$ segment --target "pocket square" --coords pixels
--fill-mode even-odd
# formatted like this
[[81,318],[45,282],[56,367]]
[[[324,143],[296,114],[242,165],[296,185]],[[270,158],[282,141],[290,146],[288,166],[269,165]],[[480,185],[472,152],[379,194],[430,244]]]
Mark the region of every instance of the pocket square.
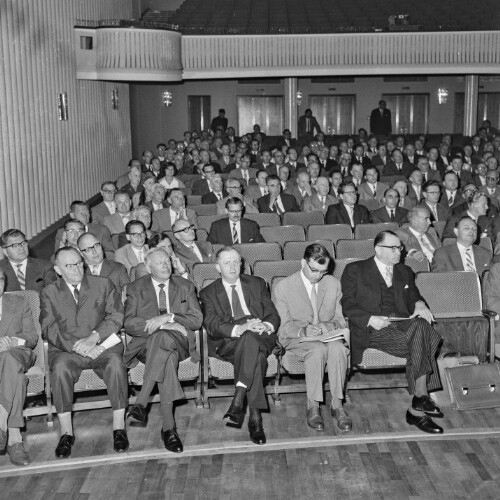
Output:
[[404,289],[408,289],[409,287],[407,283],[404,288]]

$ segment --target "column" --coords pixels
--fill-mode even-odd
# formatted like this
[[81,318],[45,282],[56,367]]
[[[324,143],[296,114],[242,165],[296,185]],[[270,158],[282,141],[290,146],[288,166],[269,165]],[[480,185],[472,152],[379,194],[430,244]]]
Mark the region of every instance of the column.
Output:
[[289,129],[293,138],[297,138],[297,122],[298,118],[297,105],[297,78],[284,78],[285,92],[285,128]]
[[475,134],[477,130],[478,97],[479,75],[465,75],[465,91],[464,114],[464,121],[463,136],[471,136]]

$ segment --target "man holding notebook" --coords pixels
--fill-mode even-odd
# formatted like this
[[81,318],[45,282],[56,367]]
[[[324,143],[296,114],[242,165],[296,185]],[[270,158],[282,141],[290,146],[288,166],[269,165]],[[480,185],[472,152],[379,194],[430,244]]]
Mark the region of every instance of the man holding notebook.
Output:
[[286,349],[294,354],[305,363],[307,399],[307,424],[312,428],[319,431],[325,429],[319,406],[323,399],[323,378],[327,366],[331,396],[331,415],[336,420],[338,428],[343,431],[351,431],[352,422],[343,406],[345,381],[348,367],[348,350],[349,334],[340,304],[341,294],[340,282],[328,273],[331,257],[326,248],[319,244],[311,244],[305,250],[301,270],[279,282],[275,290],[275,304],[281,319],[281,325],[278,331],[279,340]]

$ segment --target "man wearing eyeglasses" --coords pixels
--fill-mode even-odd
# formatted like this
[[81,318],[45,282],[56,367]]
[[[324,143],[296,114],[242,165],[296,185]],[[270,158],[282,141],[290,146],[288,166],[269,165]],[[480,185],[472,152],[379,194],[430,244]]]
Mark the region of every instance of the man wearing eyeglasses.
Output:
[[370,217],[368,209],[362,205],[357,204],[357,190],[355,186],[352,182],[348,182],[343,185],[339,186],[338,190],[340,201],[338,204],[330,205],[326,213],[325,220],[325,224],[349,224],[353,230],[353,232],[357,224],[365,224],[370,223]]
[[101,186],[101,193],[103,201],[91,209],[91,218],[94,223],[98,224],[102,224],[104,219],[106,216],[114,214],[116,210],[116,206],[114,200],[114,195],[116,191],[116,187],[114,182],[110,181],[105,181]]
[[[259,213],[258,210],[254,204],[253,199],[245,194],[242,194],[243,187],[237,179],[227,179],[225,184],[227,193],[225,197],[221,200],[217,201],[216,207],[217,209],[217,214],[221,215],[226,214],[226,203],[228,199],[234,197],[238,198],[243,201],[244,209],[245,213]],[[255,186],[248,186],[245,191],[251,187],[257,187]]]
[[124,288],[130,281],[126,268],[123,264],[105,258],[103,249],[101,244],[97,237],[91,233],[84,233],[79,238],[77,244],[86,264],[85,271],[86,274],[108,278],[112,281],[121,297]]
[[329,342],[313,341],[316,337],[331,334],[347,326],[343,316],[340,300],[342,295],[339,281],[328,273],[331,257],[326,248],[318,244],[311,244],[305,250],[301,270],[279,282],[275,290],[275,304],[281,319],[281,324],[278,334],[281,344],[305,363],[307,402],[307,425],[318,432],[324,430],[324,424],[319,405],[323,402],[323,381],[325,369],[327,366],[331,397],[330,406],[331,414],[340,430],[349,432],[352,428],[352,422],[343,407],[345,381],[348,365],[347,330],[342,339]]
[[0,236],[0,243],[6,258],[0,260],[0,266],[5,276],[5,291],[33,290],[39,292],[46,286],[58,279],[51,265],[47,261],[29,256],[28,242],[24,233],[17,229],[9,229]]
[[229,176],[230,179],[237,179],[242,186],[248,186],[250,183],[250,180],[254,184],[256,175],[258,168],[250,167],[251,163],[251,156],[246,154],[241,157],[240,166],[230,171]]
[[96,276],[84,274],[84,262],[79,250],[65,246],[56,252],[54,269],[62,278],[42,290],[40,320],[43,333],[49,344],[49,363],[53,400],[59,419],[61,436],[55,452],[57,458],[69,458],[75,440],[71,416],[73,402],[74,384],[84,369],[92,369],[105,382],[113,411],[113,444],[115,452],[125,452],[129,445],[124,420],[128,399],[127,372],[122,358],[123,348],[121,342],[114,344],[108,338],[119,332],[124,318],[122,301],[112,282],[108,279]]
[[139,264],[144,262],[144,256],[149,248],[145,243],[146,241],[146,227],[140,220],[133,220],[128,222],[125,228],[126,236],[129,243],[126,245],[118,249],[115,254],[115,261],[123,264],[129,274],[131,269]]
[[153,212],[151,231],[158,232],[171,231],[172,227],[176,220],[181,219],[187,220],[197,228],[198,224],[197,216],[195,211],[185,206],[185,197],[183,191],[179,189],[172,189],[167,199],[170,204],[170,207]]
[[194,182],[191,187],[193,195],[198,195],[202,196],[212,191],[210,184],[211,179],[213,178],[216,172],[215,167],[210,163],[206,163],[202,168],[203,173],[202,177]]
[[406,420],[408,424],[417,426],[422,431],[434,434],[441,434],[444,430],[433,421],[431,417],[443,417],[441,411],[428,396],[428,392],[441,387],[436,360],[437,352],[442,339],[432,326],[433,316],[421,296],[415,284],[414,274],[410,268],[400,262],[403,247],[397,235],[391,231],[383,231],[377,235],[374,241],[375,257],[349,264],[344,271],[341,281],[343,295],[341,302],[344,314],[348,317],[351,336],[352,362],[354,366],[362,361],[364,349],[372,348],[407,359],[406,375],[409,393],[413,397],[406,415]]

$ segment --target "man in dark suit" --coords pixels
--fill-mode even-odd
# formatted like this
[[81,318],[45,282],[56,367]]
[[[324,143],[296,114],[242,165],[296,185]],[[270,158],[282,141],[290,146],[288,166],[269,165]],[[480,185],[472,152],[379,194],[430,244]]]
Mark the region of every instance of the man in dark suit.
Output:
[[125,225],[131,218],[130,207],[131,209],[131,199],[127,192],[117,191],[114,196],[115,206],[116,204],[116,210],[114,214],[107,216],[103,219],[103,223],[109,230],[111,234],[119,234],[125,231]]
[[166,450],[179,453],[183,451],[183,445],[177,433],[173,411],[173,402],[185,396],[178,378],[178,368],[179,362],[190,357],[196,362],[200,360],[196,348],[195,331],[201,327],[202,315],[193,284],[185,279],[172,275],[172,268],[168,251],[162,247],[156,247],[147,252],[145,259],[145,267],[149,274],[138,279],[128,286],[125,308],[125,331],[134,338],[129,342],[124,358],[125,363],[129,364],[136,358],[145,364],[143,384],[135,404],[130,408],[127,416],[144,425],[147,421],[146,407],[153,388],[157,383],[160,396],[160,405],[163,422],[161,434]]
[[392,157],[383,168],[383,176],[403,176],[409,178],[414,169],[413,165],[407,161],[405,162],[403,158],[403,154],[398,150],[394,150]]
[[[406,414],[407,423],[429,433],[442,433],[443,429],[432,420],[429,416],[442,417],[442,413],[429,397],[428,392],[440,387],[440,383],[436,357],[441,338],[431,325],[433,317],[422,298],[415,284],[414,274],[410,268],[400,263],[402,245],[396,234],[390,231],[383,231],[376,236],[374,243],[376,256],[369,259],[352,263],[346,267],[341,280],[343,296],[341,302],[344,315],[348,316],[351,338],[352,364],[360,364],[365,349],[374,348],[396,356],[407,358],[406,376],[408,383],[408,392],[413,396],[411,404]],[[391,317],[408,319],[395,322],[391,321]]]
[[256,176],[257,169],[253,167],[250,167],[250,155],[245,154],[241,158],[240,166],[231,170],[229,174],[229,179],[237,179],[243,187],[247,187],[252,180],[253,183]]
[[0,268],[3,272],[6,281],[4,285],[6,291],[34,290],[40,292],[44,287],[53,282],[56,281],[57,277],[51,265],[47,262],[43,260],[34,258],[29,256],[28,243],[24,234],[19,229],[9,229],[0,236],[0,243],[6,258],[0,260]]
[[204,178],[198,179],[193,183],[191,187],[193,195],[198,195],[202,196],[210,192],[211,190],[210,186],[210,182],[212,178],[215,174],[215,169],[212,164],[208,163],[203,166],[203,170]]
[[114,182],[110,181],[105,181],[101,186],[101,194],[103,198],[103,201],[95,206],[91,210],[91,219],[93,223],[98,224],[102,224],[105,217],[114,213],[115,213],[116,208],[114,200],[114,195],[116,191],[116,186]]
[[36,357],[32,350],[36,346],[38,339],[31,310],[27,301],[23,297],[13,294],[4,294],[5,286],[5,273],[0,269],[0,454],[7,452],[12,463],[21,466],[28,465],[30,461],[23,444],[20,430],[24,425],[23,410],[26,392],[25,372],[34,364]]
[[458,189],[459,183],[458,177],[455,172],[449,171],[444,175],[444,179],[441,197],[439,203],[446,207],[451,211],[460,204],[464,202],[461,191]]
[[389,109],[386,108],[386,102],[383,100],[379,100],[379,107],[372,110],[370,118],[370,130],[371,134],[378,136],[382,136],[386,137],[392,133],[391,113]]
[[441,195],[441,189],[438,181],[434,180],[430,180],[422,185],[422,192],[424,200],[420,204],[419,206],[423,206],[430,211],[430,219],[431,223],[438,221],[447,221],[450,211],[448,207],[439,203],[439,199]]
[[226,246],[230,246],[236,243],[256,243],[265,241],[260,232],[258,224],[254,221],[243,218],[243,203],[241,199],[234,197],[226,200],[226,211],[228,215],[228,220],[226,218],[214,221],[211,225],[207,240],[213,244],[221,244]]
[[268,194],[258,199],[257,202],[258,209],[260,213],[270,213],[274,212],[281,216],[286,212],[295,212],[300,210],[294,195],[283,193],[281,191],[281,183],[278,177],[273,175],[267,177],[266,182],[268,190]]
[[431,181],[436,181],[440,183],[442,182],[441,173],[437,170],[431,170],[430,168],[429,161],[427,157],[419,157],[418,159],[417,168],[422,172],[423,178],[424,183]]
[[55,270],[61,277],[59,281],[46,287],[41,293],[41,311],[40,320],[43,333],[49,344],[49,362],[53,401],[57,411],[61,429],[61,437],[55,452],[58,458],[66,458],[70,456],[72,447],[75,441],[71,416],[73,401],[74,384],[84,369],[92,369],[105,382],[113,411],[113,428],[114,450],[119,453],[128,450],[129,444],[125,427],[124,416],[128,401],[127,373],[123,360],[123,347],[117,334],[123,323],[123,308],[120,297],[110,279],[84,274],[84,263],[78,249],[63,247],[55,253]]
[[299,141],[304,142],[310,142],[314,137],[314,132],[318,133],[321,132],[321,128],[316,118],[312,114],[312,109],[306,109],[303,116],[299,117],[298,124],[298,135]]
[[435,252],[431,267],[431,271],[435,272],[458,271],[475,271],[481,276],[484,271],[488,270],[492,257],[492,252],[486,249],[474,244],[477,238],[477,224],[473,219],[466,215],[457,222],[454,230],[457,240],[456,244],[443,246]]
[[86,266],[85,273],[110,279],[121,297],[125,287],[130,281],[127,271],[124,265],[109,259],[105,259],[102,245],[96,236],[91,233],[85,233],[79,237],[77,244],[85,261]]
[[245,412],[245,401],[247,397],[250,413],[248,425],[251,439],[255,444],[265,444],[266,438],[262,424],[261,410],[267,409],[267,401],[264,388],[265,376],[267,368],[267,358],[276,346],[276,334],[280,324],[280,320],[264,280],[258,277],[240,274],[241,266],[241,258],[236,250],[226,247],[218,252],[216,266],[222,277],[200,291],[200,297],[204,314],[204,325],[208,333],[208,354],[230,362],[234,365],[235,394],[232,402],[224,417],[229,425],[241,426]]
[[394,188],[389,188],[385,191],[383,200],[384,206],[376,210],[371,213],[371,223],[380,223],[395,222],[400,226],[407,222],[407,218],[408,210],[405,209],[398,206],[399,200],[399,194]]
[[203,195],[201,200],[202,204],[214,204],[226,197],[228,194],[224,186],[222,178],[220,174],[215,174],[209,181],[211,191]]
[[463,168],[463,160],[461,156],[454,156],[451,161],[451,170],[449,171],[455,172],[459,180],[459,185],[462,189],[466,184],[474,184],[473,177],[471,171],[467,170]]
[[365,207],[356,203],[357,199],[357,193],[355,185],[349,182],[339,187],[338,192],[339,192],[340,202],[337,204],[329,206],[325,218],[325,224],[349,224],[353,230],[359,224],[365,224],[370,223],[370,217],[368,209]]
[[297,143],[296,139],[291,138],[291,132],[289,129],[285,129],[284,131],[283,129],[283,135],[278,140],[277,147],[281,150],[285,144],[287,148],[294,147],[295,147]]

